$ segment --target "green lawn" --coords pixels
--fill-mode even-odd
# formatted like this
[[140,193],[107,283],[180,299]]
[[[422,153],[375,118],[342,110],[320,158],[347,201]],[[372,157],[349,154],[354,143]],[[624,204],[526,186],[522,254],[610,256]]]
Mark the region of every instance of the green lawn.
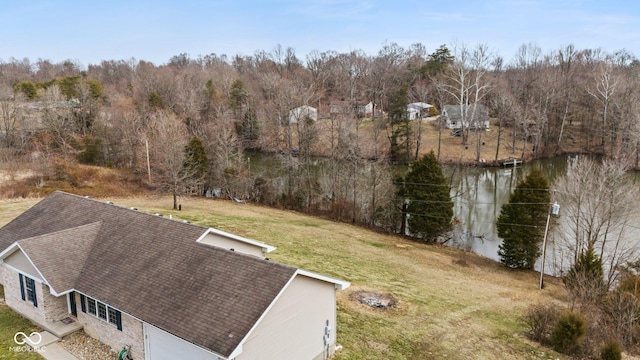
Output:
[[[23,359],[27,360],[32,359],[44,359],[39,354],[30,352],[16,351],[18,349],[16,348],[25,349],[25,347],[21,345],[17,345],[14,341],[14,335],[18,332],[29,334],[34,331],[39,331],[38,327],[36,326],[30,321],[9,309],[9,307],[5,305],[0,305],[0,359]],[[0,297],[4,297],[4,292],[2,287],[0,285]]]
[[[159,213],[217,228],[276,246],[276,250],[268,255],[270,259],[352,282],[351,287],[338,293],[338,322],[336,327],[338,343],[344,347],[332,360],[469,359],[562,359],[566,358],[525,339],[520,318],[529,305],[552,301],[563,303],[566,296],[561,282],[549,277],[544,291],[538,290],[538,273],[526,271],[511,271],[496,262],[470,253],[439,246],[414,243],[399,237],[378,233],[354,226],[306,216],[293,212],[226,201],[197,198],[181,198],[182,211],[173,211],[171,197],[151,198],[110,199],[117,205],[136,208],[151,213]],[[355,301],[352,295],[360,290],[390,294],[398,300],[398,307],[389,310],[374,309]],[[0,203],[0,226],[34,203],[33,199],[25,202]],[[29,322],[14,324],[6,319],[0,326],[13,328],[2,333],[3,340],[11,343],[13,334]],[[3,352],[10,346],[2,342]],[[13,314],[11,319],[22,319]]]
[[[338,343],[344,347],[333,360],[446,359],[564,359],[561,355],[541,347],[525,338],[520,317],[530,304],[551,301],[563,302],[565,295],[561,282],[550,278],[544,291],[537,290],[538,273],[509,270],[495,262],[470,253],[439,246],[414,243],[399,237],[378,233],[354,226],[306,216],[294,212],[225,201],[187,198],[182,200],[182,211],[172,211],[170,198],[116,199],[115,203],[153,213],[171,214],[174,219],[185,219],[274,245],[278,248],[269,255],[270,259],[349,281],[352,287],[338,293]],[[363,290],[392,294],[398,301],[398,308],[385,311],[368,307],[352,299],[352,293]]]

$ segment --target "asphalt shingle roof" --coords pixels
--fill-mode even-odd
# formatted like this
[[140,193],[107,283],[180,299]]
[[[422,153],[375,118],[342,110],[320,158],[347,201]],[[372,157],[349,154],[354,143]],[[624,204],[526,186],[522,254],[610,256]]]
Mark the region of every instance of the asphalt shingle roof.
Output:
[[59,292],[72,288],[188,341],[226,357],[232,353],[279,293],[295,274],[296,268],[195,242],[208,228],[172,220],[61,192],[55,192],[0,229],[0,252],[17,241],[55,290]]
[[[455,121],[460,121],[462,116],[461,111],[460,105],[445,105],[444,108],[450,120]],[[476,121],[485,121],[489,119],[488,113],[486,107],[481,104],[476,104]],[[470,106],[464,105],[465,108],[468,114],[468,118],[470,115],[472,110]]]

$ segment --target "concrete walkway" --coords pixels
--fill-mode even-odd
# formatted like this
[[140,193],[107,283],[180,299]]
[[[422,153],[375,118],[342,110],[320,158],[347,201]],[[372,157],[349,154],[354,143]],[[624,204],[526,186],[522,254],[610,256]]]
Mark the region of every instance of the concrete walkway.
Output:
[[57,343],[61,339],[47,331],[43,331],[39,333],[38,332],[39,336],[35,335],[29,338],[29,342],[35,344],[37,341],[36,347],[37,347],[36,351],[43,357],[48,360],[78,360],[78,359]]

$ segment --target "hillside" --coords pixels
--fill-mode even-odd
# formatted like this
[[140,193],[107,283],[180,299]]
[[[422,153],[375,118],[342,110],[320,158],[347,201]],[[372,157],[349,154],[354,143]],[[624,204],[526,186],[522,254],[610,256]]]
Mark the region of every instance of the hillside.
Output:
[[[362,228],[301,215],[297,213],[235,202],[197,198],[182,198],[182,211],[171,211],[172,200],[168,197],[109,198],[117,205],[136,208],[152,213],[159,213],[232,232],[277,246],[270,259],[350,281],[352,286],[338,295],[338,343],[344,347],[334,359],[550,359],[563,358],[553,352],[539,347],[525,338],[520,317],[528,305],[553,301],[563,303],[565,295],[562,285],[557,279],[548,279],[545,291],[537,290],[538,273],[509,271],[497,263],[470,253],[439,246],[414,243],[398,237],[372,232]],[[391,296],[397,300],[397,307],[385,310],[370,307],[357,301],[354,296],[362,290]],[[5,224],[38,200],[0,201],[0,226]]]

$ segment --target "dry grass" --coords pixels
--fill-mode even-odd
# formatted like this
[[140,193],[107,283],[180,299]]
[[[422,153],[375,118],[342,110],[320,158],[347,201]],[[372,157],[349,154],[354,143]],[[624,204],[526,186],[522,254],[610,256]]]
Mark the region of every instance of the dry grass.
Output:
[[[463,143],[462,137],[451,136],[451,129],[442,129],[442,133],[438,131],[438,124],[435,117],[428,120],[412,121],[413,132],[417,133],[420,129],[421,137],[421,144],[420,153],[425,154],[433,150],[437,155],[440,146],[440,160],[447,163],[475,164],[476,150],[479,138],[480,148],[480,158],[490,162],[496,159],[496,150],[498,142],[498,129],[494,120],[489,131],[470,131],[467,144]],[[376,129],[376,123],[366,119],[360,123],[358,132],[360,140],[359,149],[363,156],[373,157],[374,142],[384,153],[388,151],[389,143],[387,130],[379,130],[378,142],[373,140]],[[509,157],[522,157],[523,141],[515,141],[515,151],[513,151],[513,143],[510,129],[504,128],[500,140],[500,147],[497,159],[505,159]],[[316,152],[328,154],[330,147],[329,136],[321,136]],[[330,119],[320,119],[316,123],[322,134],[330,134],[331,123]],[[531,144],[526,144],[524,158],[531,158]],[[349,123],[354,120],[343,120]]]
[[45,196],[56,190],[60,190],[75,194],[95,197],[116,196],[123,197],[133,195],[145,194],[150,192],[139,176],[137,176],[127,169],[116,169],[70,163],[57,159],[52,166],[51,174],[45,176],[37,171],[28,168],[29,164],[25,163],[23,169],[19,171],[15,170],[8,171],[0,169],[0,199],[28,198]]
[[[425,154],[433,150],[437,155],[440,148],[440,160],[445,163],[476,164],[476,153],[478,142],[480,146],[480,158],[489,163],[511,157],[523,158],[528,161],[533,156],[531,143],[526,144],[521,140],[517,140],[514,145],[512,129],[507,127],[502,128],[499,150],[497,155],[499,128],[496,119],[491,119],[491,125],[489,131],[469,131],[469,136],[466,145],[461,137],[451,136],[451,129],[443,129],[439,133],[437,117],[427,119],[411,122],[414,134],[420,130],[421,138],[420,154]],[[374,142],[378,148],[378,152],[388,152],[389,143],[387,130],[380,131],[377,141],[373,141],[376,128],[376,123],[370,120],[360,122],[358,133],[360,139],[359,148],[362,156],[373,157]],[[585,151],[580,146],[586,142],[581,138],[580,124],[566,125],[562,151],[571,152]],[[319,119],[317,123],[321,134],[317,152],[327,154],[330,147],[329,136],[331,125],[330,119]],[[347,119],[347,124],[355,121]]]
[[[338,294],[338,342],[345,347],[334,359],[534,359],[563,357],[526,340],[523,334],[523,324],[518,320],[530,304],[552,301],[564,302],[563,285],[556,279],[548,279],[545,291],[537,290],[538,273],[509,271],[493,261],[465,252],[444,247],[414,243],[398,237],[372,232],[362,228],[310,217],[287,211],[226,201],[197,198],[182,198],[182,211],[171,211],[172,201],[170,197],[142,197],[138,198],[109,199],[119,205],[153,213],[159,213],[232,232],[277,246],[277,250],[270,255],[270,259],[350,281],[353,286]],[[397,308],[385,311],[368,307],[350,298],[350,294],[360,290],[390,293],[398,300]],[[0,225],[4,224],[21,212],[34,204],[35,200],[0,202]]]

